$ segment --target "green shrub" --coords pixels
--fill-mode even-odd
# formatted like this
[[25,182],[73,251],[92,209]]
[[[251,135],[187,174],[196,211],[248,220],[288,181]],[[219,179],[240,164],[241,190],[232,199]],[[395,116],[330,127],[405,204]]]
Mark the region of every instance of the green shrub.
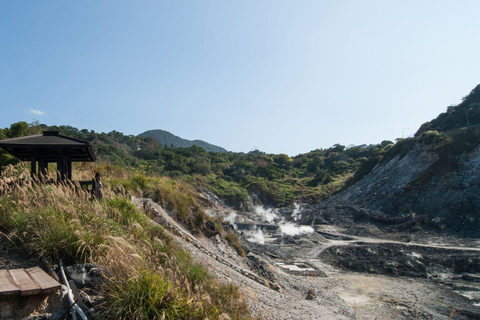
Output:
[[123,279],[110,279],[107,283],[107,291],[105,307],[103,314],[105,318],[113,318],[121,320],[178,319],[195,319],[194,314],[190,314],[192,310],[188,306],[186,299],[182,296],[180,288],[175,288],[170,281],[157,273],[143,270],[137,276],[126,281]]
[[240,242],[237,235],[235,233],[231,232],[225,235],[225,239],[233,246],[239,256],[245,257],[246,255],[245,251]]

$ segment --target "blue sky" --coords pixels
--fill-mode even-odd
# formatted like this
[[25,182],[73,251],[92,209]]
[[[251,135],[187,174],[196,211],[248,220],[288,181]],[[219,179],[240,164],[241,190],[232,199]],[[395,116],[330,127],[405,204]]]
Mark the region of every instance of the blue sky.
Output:
[[452,104],[456,104],[480,82],[480,43],[477,36],[480,30],[480,1],[367,1],[301,1],[252,1],[60,1],[0,1],[0,128],[9,127],[12,122],[37,120],[48,125],[68,125],[102,132],[117,131],[135,135],[150,129],[162,129],[187,139],[201,139],[232,151],[245,152],[257,149],[270,153],[298,154],[340,143],[346,145],[370,144],[414,134],[421,124],[434,118]]

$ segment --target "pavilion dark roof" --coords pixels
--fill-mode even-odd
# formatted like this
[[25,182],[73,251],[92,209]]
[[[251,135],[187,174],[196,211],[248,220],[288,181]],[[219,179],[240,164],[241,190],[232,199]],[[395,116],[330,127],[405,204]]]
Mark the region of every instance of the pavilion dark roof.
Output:
[[54,162],[59,160],[68,155],[71,161],[79,161],[86,162],[95,161],[96,159],[91,148],[90,142],[61,135],[58,131],[44,131],[42,135],[37,135],[0,140],[0,147],[21,160],[28,161],[34,156],[38,158],[43,158],[50,162]]

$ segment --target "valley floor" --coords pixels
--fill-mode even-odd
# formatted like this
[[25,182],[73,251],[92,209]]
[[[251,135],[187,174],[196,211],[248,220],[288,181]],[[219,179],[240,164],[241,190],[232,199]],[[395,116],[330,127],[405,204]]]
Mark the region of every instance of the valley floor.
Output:
[[[246,258],[240,257],[232,247],[219,236],[205,237],[196,237],[171,218],[161,206],[148,199],[132,199],[137,206],[153,215],[156,222],[162,224],[177,242],[192,253],[197,262],[205,266],[212,275],[223,282],[237,284],[246,298],[253,316],[265,320],[308,319],[389,319],[393,320],[416,319],[480,319],[480,270],[475,271],[474,263],[480,255],[478,241],[452,238],[447,239],[417,236],[416,241],[404,242],[390,239],[356,236],[344,233],[344,229],[331,225],[315,226],[317,231],[307,236],[283,239],[274,231],[265,234],[265,244],[257,244],[246,241],[239,233],[242,243],[249,253]],[[13,250],[0,255],[0,268],[28,267],[37,262],[25,258],[21,253]],[[449,265],[449,260],[465,261],[463,266]],[[410,270],[421,273],[409,275]],[[424,266],[416,270],[416,263]]]
[[[250,252],[247,258],[240,258],[234,249],[218,236],[210,238],[202,237],[196,238],[168,217],[161,207],[152,203],[157,214],[170,230],[175,229],[176,240],[191,252],[197,261],[204,265],[211,273],[221,281],[234,283],[241,288],[250,306],[253,315],[263,319],[447,319],[480,319],[480,307],[473,305],[479,298],[480,283],[476,282],[476,275],[472,275],[474,283],[448,272],[447,268],[442,268],[437,276],[418,277],[346,271],[332,263],[331,255],[324,255],[324,251],[366,244],[403,246],[401,250],[407,248],[424,253],[428,250],[452,250],[456,253],[466,251],[470,254],[479,255],[480,249],[434,243],[428,244],[426,239],[420,243],[406,243],[399,241],[362,237],[349,236],[341,233],[342,229],[334,226],[317,226],[317,232],[307,237],[297,239],[293,241],[279,242],[275,235],[265,238],[265,244],[259,245],[243,241],[244,245]],[[295,262],[300,266],[305,265],[319,271],[313,277],[301,272],[290,272],[280,264],[289,262],[292,266]],[[359,257],[346,255],[345,259],[355,259]],[[383,261],[382,263],[395,263],[395,261]],[[470,293],[473,300],[466,298]],[[396,246],[387,250],[397,250]]]

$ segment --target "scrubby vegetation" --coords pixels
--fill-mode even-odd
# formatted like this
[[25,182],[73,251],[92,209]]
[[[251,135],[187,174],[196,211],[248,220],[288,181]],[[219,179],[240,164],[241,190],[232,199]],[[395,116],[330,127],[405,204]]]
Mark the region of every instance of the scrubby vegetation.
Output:
[[[347,147],[337,144],[327,149],[319,149],[292,157],[285,154],[267,154],[258,150],[247,153],[228,153],[209,152],[196,145],[186,148],[174,148],[161,145],[153,138],[128,136],[116,131],[108,133],[97,133],[92,130],[81,130],[68,126],[48,126],[36,123],[19,122],[11,125],[10,128],[0,129],[0,137],[7,138],[36,134],[44,130],[55,130],[66,136],[91,141],[95,153],[101,161],[123,168],[128,168],[136,171],[140,180],[132,183],[142,183],[141,176],[160,176],[176,178],[199,190],[209,190],[233,207],[242,208],[250,196],[268,206],[283,206],[298,202],[318,202],[342,187],[347,179],[351,177],[363,164],[382,155],[394,143],[385,141],[378,145]],[[6,165],[17,163],[16,159],[0,150],[0,169]]]
[[477,85],[468,95],[462,98],[461,104],[448,106],[446,112],[442,113],[436,118],[431,121],[424,123],[415,134],[416,138],[428,131],[436,131],[441,132],[465,127],[478,126],[480,125],[480,85]]
[[[105,280],[101,288],[102,294],[106,299],[101,310],[104,318],[127,319],[218,319],[227,315],[232,319],[250,319],[246,303],[235,286],[218,283],[200,266],[195,263],[189,253],[176,245],[161,226],[151,221],[123,195],[129,191],[158,193],[163,201],[187,223],[198,229],[196,212],[200,212],[191,191],[172,180],[143,179],[111,166],[82,165],[75,168],[78,175],[87,175],[94,170],[108,170],[112,177],[105,185],[115,187],[119,194],[106,187],[103,200],[91,200],[89,195],[75,183],[42,184],[31,181],[26,167],[20,164],[14,167],[10,165],[2,173],[0,180],[0,232],[7,236],[14,245],[24,248],[31,256],[54,263],[61,260],[66,264],[81,263],[95,263],[102,266]],[[121,176],[127,177],[126,181],[120,180]]]
[[245,257],[246,255],[246,253],[239,240],[237,235],[233,232],[230,232],[225,235],[225,239],[232,245],[240,256]]
[[472,130],[473,128],[464,127],[454,132],[450,132],[450,135],[443,132],[434,131],[426,131],[414,138],[400,139],[394,146],[389,149],[382,155],[372,158],[361,166],[351,179],[345,184],[344,188],[351,186],[370,172],[378,164],[385,164],[397,157],[400,159],[407,155],[413,148],[420,144],[424,150],[430,151],[437,156],[437,160],[414,181],[405,187],[410,189],[416,186],[421,186],[431,181],[432,177],[437,176],[444,176],[449,173],[458,170],[460,166],[460,157],[463,153],[467,153],[472,151],[480,145],[480,135],[478,131]]
[[440,132],[434,131],[428,131],[420,135],[417,139],[417,143],[420,143],[426,146],[438,156],[438,160],[433,163],[425,172],[414,181],[409,184],[406,188],[411,188],[417,186],[421,186],[431,181],[433,176],[444,176],[459,169],[461,165],[460,157],[463,153],[467,153],[472,151],[480,145],[480,141],[479,136],[465,127],[464,130],[460,130],[457,134],[450,136]]

